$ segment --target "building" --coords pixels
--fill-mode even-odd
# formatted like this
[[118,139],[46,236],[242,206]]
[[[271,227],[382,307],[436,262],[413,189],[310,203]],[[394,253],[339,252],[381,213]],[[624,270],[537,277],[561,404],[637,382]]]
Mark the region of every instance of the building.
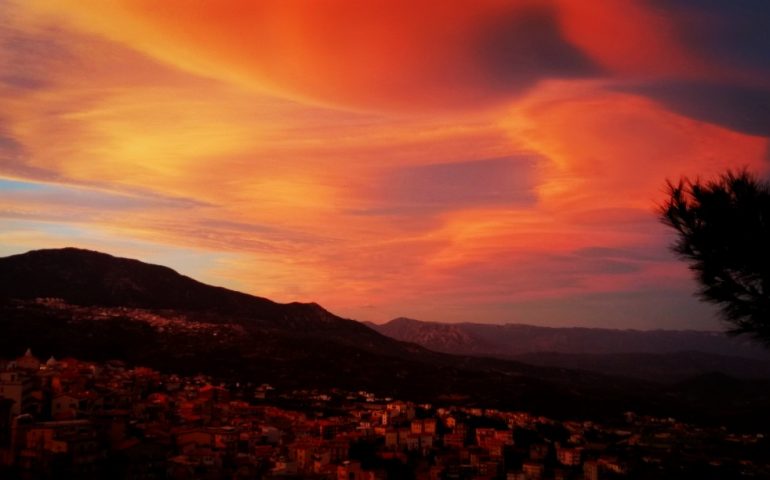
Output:
[[579,448],[557,447],[556,451],[557,455],[557,459],[560,464],[567,466],[579,466],[582,462],[582,450]]
[[19,426],[17,432],[17,464],[22,471],[37,476],[34,478],[49,478],[52,474],[63,475],[67,478],[100,478],[100,462],[105,456],[104,443],[99,437],[93,424],[87,420],[41,422]]
[[35,372],[39,370],[41,365],[41,361],[36,357],[32,354],[31,349],[28,348],[24,355],[16,359],[16,368],[23,370],[26,370],[31,372]]
[[583,476],[584,480],[599,480],[599,466],[597,462],[593,460],[588,460],[583,465]]
[[33,393],[35,389],[35,384],[34,379],[25,372],[21,371],[6,371],[0,373],[0,398],[10,399],[13,403],[10,409],[10,415],[13,417],[30,411],[35,403]]
[[51,414],[54,419],[62,420],[67,419],[73,419],[77,417],[78,413],[81,409],[81,402],[79,398],[72,394],[61,394],[55,396],[51,404]]
[[384,480],[386,477],[385,473],[380,471],[370,471],[362,469],[360,462],[354,461],[346,461],[337,466],[337,480]]
[[412,420],[411,425],[411,432],[417,434],[434,434],[436,431],[436,420],[432,418],[430,419],[426,419]]
[[540,480],[543,476],[545,468],[543,464],[534,462],[524,462],[522,466],[522,471],[524,475],[527,480]]

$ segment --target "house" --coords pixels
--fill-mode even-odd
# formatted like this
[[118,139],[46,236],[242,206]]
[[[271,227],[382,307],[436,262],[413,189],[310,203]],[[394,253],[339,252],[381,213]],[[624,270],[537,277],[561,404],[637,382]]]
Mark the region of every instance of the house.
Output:
[[411,432],[417,434],[427,433],[428,434],[432,434],[436,432],[436,419],[416,419],[411,421]]
[[79,398],[71,394],[61,394],[54,397],[51,406],[51,414],[54,419],[62,420],[65,419],[72,419],[76,418],[78,413],[81,409],[81,403]]
[[558,446],[556,450],[557,454],[557,459],[560,464],[567,466],[579,466],[582,462],[582,449],[578,448],[571,448]]
[[386,477],[385,472],[379,471],[372,471],[364,470],[359,462],[355,461],[346,461],[337,467],[337,480],[384,480]]
[[465,444],[465,434],[459,433],[452,433],[444,435],[443,440],[445,447],[458,449],[462,448]]
[[522,470],[527,480],[540,480],[543,476],[545,468],[543,464],[541,463],[527,461],[522,464]]
[[103,399],[95,393],[90,391],[84,392],[73,392],[61,394],[54,396],[51,405],[51,414],[54,419],[72,419],[77,417],[84,412],[92,410],[95,407],[101,407]]
[[23,371],[5,371],[0,373],[0,398],[10,399],[13,403],[10,409],[10,414],[12,417],[29,412],[32,408],[34,401],[33,393],[35,389],[35,383],[33,378],[28,375]]
[[72,478],[94,478],[99,470],[101,461],[106,455],[103,443],[99,437],[93,424],[87,420],[69,420],[63,421],[41,422],[20,426],[18,432],[18,449],[17,464],[24,475],[31,475],[35,478],[51,478],[53,473],[66,470],[72,474]]

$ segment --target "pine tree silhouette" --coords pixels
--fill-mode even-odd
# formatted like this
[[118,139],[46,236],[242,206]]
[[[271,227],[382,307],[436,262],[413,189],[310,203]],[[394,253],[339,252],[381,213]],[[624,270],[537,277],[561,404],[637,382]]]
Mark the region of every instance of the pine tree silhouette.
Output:
[[678,231],[678,239],[671,247],[685,261],[696,274],[700,285],[698,296],[703,300],[718,305],[723,319],[732,325],[728,333],[750,335],[770,348],[770,185],[745,170],[735,172],[729,171],[713,181],[690,180],[684,177],[677,183],[668,182],[668,200],[659,208],[662,222]]

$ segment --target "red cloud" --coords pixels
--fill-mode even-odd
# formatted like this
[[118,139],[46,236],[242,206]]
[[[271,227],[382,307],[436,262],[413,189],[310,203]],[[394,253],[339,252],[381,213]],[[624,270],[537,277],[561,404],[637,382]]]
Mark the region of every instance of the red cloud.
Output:
[[156,1],[142,0],[110,2],[87,0],[68,6],[58,5],[58,12],[76,22],[80,28],[89,29],[181,67],[203,75],[239,81],[293,97],[346,106],[393,109],[478,105],[503,97],[516,95],[542,78],[582,76],[597,73],[592,63],[563,37],[558,25],[557,12],[551,2],[486,0],[461,5],[443,1],[414,2],[403,0],[355,2],[340,0],[310,2],[291,0],[192,2],[177,0]]

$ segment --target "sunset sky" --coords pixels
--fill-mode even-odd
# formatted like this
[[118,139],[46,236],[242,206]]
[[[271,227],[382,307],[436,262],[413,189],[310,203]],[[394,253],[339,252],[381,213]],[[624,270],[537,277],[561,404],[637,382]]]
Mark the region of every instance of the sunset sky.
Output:
[[665,182],[683,175],[707,177],[742,166],[765,176],[770,164],[770,4],[764,0],[342,1],[0,0],[0,256],[41,248],[76,246],[167,265],[197,279],[281,301],[316,301],[340,316],[379,322],[403,315],[424,320],[627,328],[720,328],[713,309],[692,297],[696,286],[689,271],[667,248],[673,237],[656,219],[656,204],[663,201]]

